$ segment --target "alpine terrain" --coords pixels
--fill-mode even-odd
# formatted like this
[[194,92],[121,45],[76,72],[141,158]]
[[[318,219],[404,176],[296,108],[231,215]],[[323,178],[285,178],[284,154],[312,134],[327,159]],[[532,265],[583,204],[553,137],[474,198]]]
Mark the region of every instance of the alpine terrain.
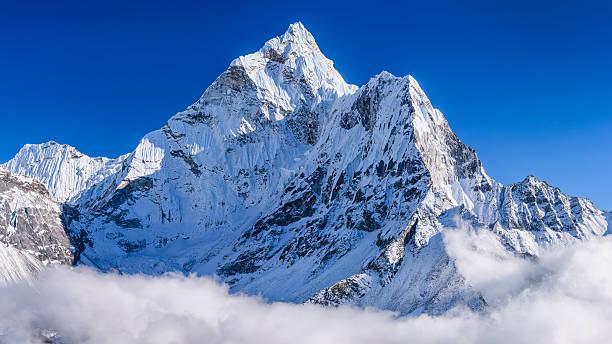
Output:
[[397,77],[383,71],[361,87],[347,84],[301,23],[295,23],[282,35],[267,41],[259,51],[235,59],[193,105],[170,118],[162,128],[146,135],[132,152],[115,159],[88,157],[72,147],[53,142],[24,146],[0,174],[0,277],[5,281],[22,277],[48,263],[85,264],[103,271],[115,270],[126,273],[158,274],[170,271],[218,276],[235,291],[262,295],[269,300],[337,305],[348,303],[397,311],[403,314],[439,314],[458,304],[478,311],[486,308],[487,300],[465,280],[448,253],[441,233],[450,228],[468,225],[486,229],[495,234],[507,250],[519,256],[536,258],[542,249],[602,236],[606,234],[611,216],[598,209],[587,199],[569,196],[531,175],[517,184],[503,185],[488,176],[474,150],[459,140],[440,111],[436,110],[413,77]]

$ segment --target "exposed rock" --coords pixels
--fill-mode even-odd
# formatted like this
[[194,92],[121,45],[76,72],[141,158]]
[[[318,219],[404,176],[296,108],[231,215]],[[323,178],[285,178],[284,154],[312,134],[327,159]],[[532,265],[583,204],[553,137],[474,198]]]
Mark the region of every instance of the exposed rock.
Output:
[[26,277],[48,263],[73,264],[73,258],[70,242],[65,232],[61,219],[61,208],[60,204],[52,200],[47,190],[43,184],[35,180],[14,174],[4,169],[0,169],[0,282],[6,282]]

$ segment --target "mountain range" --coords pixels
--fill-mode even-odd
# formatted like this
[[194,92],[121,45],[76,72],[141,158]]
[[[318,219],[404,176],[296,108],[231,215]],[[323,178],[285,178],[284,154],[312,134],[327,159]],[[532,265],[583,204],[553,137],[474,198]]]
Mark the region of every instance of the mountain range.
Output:
[[282,35],[267,41],[259,51],[236,58],[193,105],[171,117],[163,127],[146,135],[132,152],[113,159],[88,157],[73,147],[53,142],[25,145],[0,171],[0,277],[5,283],[25,277],[51,263],[87,265],[102,271],[153,274],[177,271],[187,274],[216,275],[235,292],[263,295],[267,300],[330,305],[351,304],[376,307],[406,314],[439,314],[459,304],[477,311],[487,308],[487,299],[467,282],[448,253],[442,233],[464,225],[492,231],[509,252],[535,260],[541,250],[607,235],[612,215],[595,207],[588,199],[570,196],[531,175],[516,184],[503,185],[487,175],[475,151],[456,137],[442,113],[433,106],[415,79],[382,72],[360,87],[346,83],[301,22],[293,24]]

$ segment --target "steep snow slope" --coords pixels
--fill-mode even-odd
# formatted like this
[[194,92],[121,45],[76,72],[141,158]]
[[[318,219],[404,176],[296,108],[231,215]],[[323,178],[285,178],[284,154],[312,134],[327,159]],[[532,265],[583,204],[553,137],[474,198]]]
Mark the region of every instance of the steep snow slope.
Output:
[[194,105],[172,117],[163,128],[144,137],[134,152],[114,160],[85,158],[69,159],[57,148],[48,153],[40,146],[27,146],[6,167],[39,179],[54,191],[56,199],[66,199],[65,222],[81,263],[126,272],[160,273],[174,270],[217,275],[231,285],[232,290],[260,294],[273,300],[306,301],[332,305],[350,302],[411,313],[440,313],[458,303],[482,310],[487,301],[465,281],[448,254],[441,235],[447,228],[466,225],[489,229],[511,251],[523,256],[537,256],[540,249],[598,236],[606,232],[608,220],[589,200],[568,196],[533,177],[505,187],[488,176],[475,152],[456,137],[443,115],[432,104],[413,77],[396,77],[384,71],[360,88],[346,83],[319,49],[311,34],[298,22],[284,34],[267,42],[258,52],[235,59]]
[[23,176],[15,175],[6,170],[0,168],[0,282],[5,282],[21,278],[49,263],[55,263],[72,264],[73,260],[70,243],[64,231],[60,216],[60,204],[52,200],[44,186],[39,182]]
[[27,252],[23,250],[19,250],[13,247],[0,242],[0,285],[2,285],[28,278],[42,269],[44,265],[42,263]]

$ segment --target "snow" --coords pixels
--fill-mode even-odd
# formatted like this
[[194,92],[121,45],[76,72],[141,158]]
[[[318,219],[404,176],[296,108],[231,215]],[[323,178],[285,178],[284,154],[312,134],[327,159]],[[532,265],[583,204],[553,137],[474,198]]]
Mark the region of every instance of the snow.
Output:
[[34,273],[42,269],[43,265],[41,262],[26,252],[7,245],[0,242],[0,285],[2,285],[28,278]]

